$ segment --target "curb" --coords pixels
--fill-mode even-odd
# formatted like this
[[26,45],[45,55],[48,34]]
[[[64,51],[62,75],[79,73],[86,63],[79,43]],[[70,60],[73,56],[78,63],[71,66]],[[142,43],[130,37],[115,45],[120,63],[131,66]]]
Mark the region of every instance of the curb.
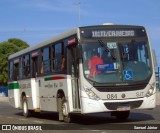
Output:
[[0,102],[9,102],[9,101],[8,97],[0,97]]

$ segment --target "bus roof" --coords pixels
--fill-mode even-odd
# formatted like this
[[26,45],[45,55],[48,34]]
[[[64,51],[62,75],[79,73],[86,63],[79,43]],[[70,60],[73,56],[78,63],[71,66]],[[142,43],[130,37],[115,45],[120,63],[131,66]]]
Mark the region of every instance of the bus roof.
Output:
[[87,28],[96,28],[94,27],[100,28],[98,27],[106,28],[104,27],[109,28],[144,28],[144,26],[136,25],[126,25],[120,24],[122,25],[116,24],[112,24],[108,25],[97,25],[89,26],[79,27],[80,29]]
[[57,36],[55,36],[43,42],[39,43],[38,44],[27,48],[11,55],[10,55],[8,59],[10,60],[11,59],[16,58],[16,57],[30,52],[38,49],[39,48],[43,47],[48,44],[50,44],[57,41],[61,40],[62,38],[66,38],[73,35],[77,33],[78,29],[86,29],[84,28],[88,29],[92,28],[90,29],[97,27],[97,28],[99,27],[114,28],[121,28],[119,27],[124,28],[144,28],[143,26],[129,25],[94,25],[92,26],[87,26],[75,28],[66,32],[63,33]]
[[24,54],[28,53],[37,49],[43,47],[48,44],[50,44],[57,41],[61,40],[62,38],[66,38],[73,35],[77,33],[78,28],[75,28],[71,30],[63,33],[57,36],[55,36],[47,40],[37,44],[33,46],[29,47],[25,49],[15,53],[9,56],[8,60],[9,58],[9,60],[21,55]]

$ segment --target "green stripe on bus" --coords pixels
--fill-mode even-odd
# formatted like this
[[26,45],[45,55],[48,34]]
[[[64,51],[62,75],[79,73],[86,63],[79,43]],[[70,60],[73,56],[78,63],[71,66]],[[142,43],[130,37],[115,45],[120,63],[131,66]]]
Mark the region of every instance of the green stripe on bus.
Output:
[[50,77],[44,78],[45,81],[54,80],[58,80],[65,79],[65,77],[61,76],[52,76],[54,77]]
[[49,78],[45,78],[45,82],[46,81],[52,80],[52,77],[47,77]]
[[8,87],[9,90],[14,89],[19,89],[19,83],[10,83],[9,82]]

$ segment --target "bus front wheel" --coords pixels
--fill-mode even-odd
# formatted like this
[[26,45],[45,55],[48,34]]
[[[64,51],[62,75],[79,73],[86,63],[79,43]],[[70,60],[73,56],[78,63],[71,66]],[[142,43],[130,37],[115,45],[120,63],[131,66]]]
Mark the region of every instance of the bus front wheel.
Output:
[[60,109],[59,110],[59,120],[63,120],[64,122],[69,123],[71,122],[71,117],[69,112],[68,111],[68,107],[67,102],[65,98],[66,97],[59,98],[60,101],[59,102]]
[[131,111],[115,111],[117,112],[112,112],[111,115],[113,116],[117,116],[115,117],[119,120],[124,120],[128,119],[130,112]]
[[25,95],[22,99],[22,104],[23,114],[25,117],[29,117],[30,115],[30,111],[28,109],[27,97],[26,99]]

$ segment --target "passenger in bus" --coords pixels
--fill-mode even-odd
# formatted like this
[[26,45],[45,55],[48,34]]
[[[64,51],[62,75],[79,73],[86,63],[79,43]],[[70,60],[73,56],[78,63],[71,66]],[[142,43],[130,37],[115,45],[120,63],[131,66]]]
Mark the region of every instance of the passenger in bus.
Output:
[[61,70],[64,71],[65,67],[65,58],[63,56],[62,59]]
[[97,52],[95,50],[93,53],[93,57],[90,58],[88,64],[88,66],[90,70],[89,77],[94,78],[95,78],[96,74],[99,74],[101,72],[97,71],[96,66],[102,64],[103,64],[103,60],[99,57]]
[[112,61],[110,53],[104,50],[102,55],[102,59],[104,63],[104,64],[108,64],[113,63],[113,59]]
[[41,67],[41,71],[40,71],[42,75],[44,72],[44,62],[42,60]]
[[121,57],[122,61],[127,61],[128,59],[128,54],[126,53],[122,53]]

